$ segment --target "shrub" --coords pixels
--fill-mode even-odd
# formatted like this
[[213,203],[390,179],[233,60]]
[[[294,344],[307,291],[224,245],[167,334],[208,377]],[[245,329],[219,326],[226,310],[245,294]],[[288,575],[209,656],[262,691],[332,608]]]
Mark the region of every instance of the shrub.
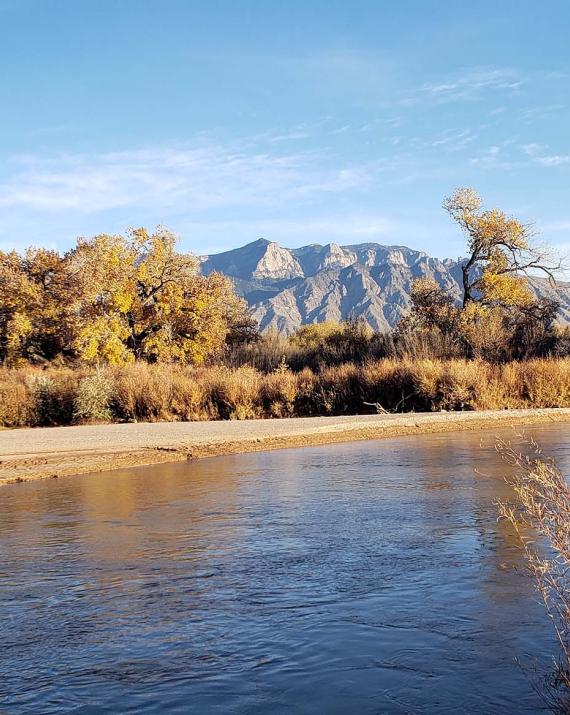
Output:
[[[522,447],[515,449],[510,443],[498,440],[496,447],[499,453],[512,470],[507,478],[516,498],[515,504],[497,501],[500,517],[507,520],[514,529],[529,569],[555,631],[560,650],[553,676],[546,681],[546,698],[553,711],[569,713],[570,691],[570,489],[566,478],[551,459],[545,458],[536,443],[531,440],[523,440]],[[542,537],[543,543],[537,545],[536,540],[528,534],[529,529]]]
[[133,365],[115,369],[113,376],[113,390],[112,409],[119,419],[130,421],[142,420],[151,422],[172,419],[170,411],[172,387],[171,372],[171,367],[164,365],[150,365],[146,363],[138,363]]
[[74,403],[74,418],[76,422],[107,422],[111,420],[112,416],[110,407],[113,391],[113,383],[109,375],[104,370],[97,370],[94,374],[87,376],[80,380],[78,385]]
[[475,410],[479,393],[485,390],[486,376],[485,365],[480,362],[456,361],[445,363],[426,360],[414,364],[409,367],[414,374],[414,380],[417,385],[417,392],[425,399],[426,405],[430,410]]
[[352,363],[346,363],[341,365],[325,368],[317,375],[318,393],[324,414],[337,414],[356,413],[362,410],[363,403],[361,385],[362,372],[360,367]]
[[245,366],[232,371],[226,368],[213,368],[204,372],[206,394],[211,407],[221,419],[247,419],[261,416],[260,392],[261,376],[259,372],[253,368]]
[[263,407],[265,414],[271,417],[288,417],[293,416],[295,407],[295,401],[297,397],[297,376],[289,370],[284,362],[271,373],[264,376],[261,385]]
[[28,386],[32,394],[33,406],[30,421],[32,425],[43,426],[51,426],[69,424],[73,421],[77,380],[78,376],[68,369],[41,373],[35,372],[28,376]]
[[15,378],[0,381],[0,427],[21,427],[30,424],[30,419],[34,409],[34,401],[33,396],[25,383]]
[[369,410],[364,403],[371,403],[391,412],[498,409],[529,407],[570,407],[570,359],[539,359],[495,365],[481,360],[389,359],[348,362],[312,370],[306,367],[296,373],[282,360],[272,372],[264,373],[248,365],[233,369],[225,366],[195,367],[141,363],[104,370],[57,368],[44,369],[0,369],[0,426],[55,425],[97,421],[153,421],[198,420],[353,414]]
[[562,407],[570,404],[570,359],[557,361],[536,359],[526,362],[518,363],[519,387],[523,399],[530,405],[536,407]]
[[186,420],[199,420],[216,419],[218,415],[207,410],[204,380],[202,376],[208,369],[196,370],[189,368],[172,369],[171,376],[171,397],[170,410],[175,419]]

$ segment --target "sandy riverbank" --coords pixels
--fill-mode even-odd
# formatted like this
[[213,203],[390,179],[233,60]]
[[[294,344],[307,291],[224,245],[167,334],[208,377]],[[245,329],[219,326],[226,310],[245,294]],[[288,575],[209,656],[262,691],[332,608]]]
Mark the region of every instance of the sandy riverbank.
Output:
[[439,432],[480,429],[512,425],[526,425],[551,421],[570,421],[570,408],[525,410],[350,416],[219,422],[149,423],[22,429],[0,431],[0,484],[101,471],[131,466],[146,465],[226,454],[347,441]]

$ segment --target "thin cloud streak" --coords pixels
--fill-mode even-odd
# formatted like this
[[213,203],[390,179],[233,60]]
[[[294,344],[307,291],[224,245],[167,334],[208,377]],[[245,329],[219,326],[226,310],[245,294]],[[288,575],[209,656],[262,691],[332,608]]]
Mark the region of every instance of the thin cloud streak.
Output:
[[284,201],[302,200],[313,196],[345,191],[368,183],[371,170],[365,166],[340,165],[328,168],[317,166],[312,153],[272,154],[265,152],[246,152],[222,145],[193,148],[154,148],[137,151],[96,154],[71,154],[48,158],[26,156],[13,159],[16,170],[0,187],[0,209],[24,208],[35,211],[56,212],[65,210],[83,213],[92,213],[132,206],[163,208],[185,207],[190,211],[235,206],[262,206]]
[[544,166],[559,166],[566,165],[570,164],[570,155],[551,155],[547,156],[541,156],[536,158],[536,162]]
[[441,101],[455,101],[477,98],[484,90],[515,90],[521,87],[525,81],[519,77],[517,72],[511,69],[484,69],[466,72],[446,82],[424,84],[421,90],[424,94],[434,97]]

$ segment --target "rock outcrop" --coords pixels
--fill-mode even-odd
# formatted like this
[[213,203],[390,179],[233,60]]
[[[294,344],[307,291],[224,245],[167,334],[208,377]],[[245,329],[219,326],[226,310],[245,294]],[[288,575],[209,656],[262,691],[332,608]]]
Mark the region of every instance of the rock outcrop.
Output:
[[[240,248],[201,258],[201,268],[206,275],[216,270],[232,278],[238,291],[247,301],[262,330],[273,328],[284,333],[291,333],[303,324],[330,320],[339,321],[352,316],[364,318],[375,330],[389,330],[409,311],[411,285],[417,277],[431,277],[447,290],[460,297],[460,261],[451,259],[441,260],[403,246],[384,246],[373,243],[341,246],[333,243],[325,245],[313,244],[294,249],[287,249],[263,238]],[[532,284],[537,295],[554,298],[561,303],[560,322],[570,324],[570,283],[560,283],[554,288],[545,280],[533,277]]]

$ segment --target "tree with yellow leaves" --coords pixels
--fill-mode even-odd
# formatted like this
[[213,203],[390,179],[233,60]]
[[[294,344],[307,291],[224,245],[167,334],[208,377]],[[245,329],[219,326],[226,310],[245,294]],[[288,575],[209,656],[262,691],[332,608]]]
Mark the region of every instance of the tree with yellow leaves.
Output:
[[461,188],[443,202],[444,208],[467,235],[468,253],[461,266],[462,284],[461,307],[456,307],[454,297],[444,290],[432,279],[422,278],[415,281],[411,290],[412,308],[410,317],[402,322],[400,330],[426,329],[439,331],[445,335],[456,334],[457,340],[463,343],[470,355],[498,359],[508,356],[528,356],[534,348],[539,354],[548,350],[553,332],[553,325],[558,307],[555,302],[544,299],[537,300],[531,291],[528,281],[528,273],[540,272],[553,281],[561,266],[548,251],[534,244],[532,227],[496,209],[484,210],[479,196],[472,188]]
[[0,361],[12,365],[27,361],[40,362],[59,358],[87,363],[123,364],[138,360],[200,364],[221,351],[228,336],[233,340],[251,333],[252,326],[243,300],[237,297],[229,279],[216,273],[206,277],[199,274],[197,258],[177,252],[175,235],[160,227],[151,235],[144,229],[131,230],[127,236],[100,235],[90,239],[79,239],[75,248],[64,255],[41,249],[29,249],[23,257],[16,253],[0,253]]
[[19,357],[25,353],[27,340],[32,328],[28,307],[30,303],[37,300],[35,287],[30,283],[24,271],[21,257],[14,251],[9,253],[0,252],[0,293],[2,297],[0,307],[0,357],[3,361],[16,362]]
[[28,249],[22,257],[17,252],[0,253],[0,361],[15,364],[21,362],[50,360],[64,352],[69,333],[71,317],[69,305],[73,297],[73,289],[69,282],[64,259],[55,252],[44,249]]
[[176,238],[170,231],[160,228],[151,235],[143,228],[130,231],[127,237],[102,235],[88,241],[80,241],[68,259],[73,270],[80,278],[82,286],[77,306],[78,329],[74,344],[80,359],[87,362],[101,361],[117,364],[143,359],[152,362],[176,361],[197,364],[220,352],[234,323],[246,313],[245,304],[235,294],[230,280],[218,273],[207,276],[199,276],[197,258],[176,252]]
[[527,304],[533,298],[524,277],[530,272],[541,272],[553,281],[560,268],[560,262],[554,259],[549,251],[533,243],[533,226],[524,223],[498,209],[482,210],[482,200],[473,188],[460,188],[444,201],[443,207],[466,234],[468,243],[468,256],[461,266],[463,291],[462,302],[464,306],[473,301],[519,305]]

